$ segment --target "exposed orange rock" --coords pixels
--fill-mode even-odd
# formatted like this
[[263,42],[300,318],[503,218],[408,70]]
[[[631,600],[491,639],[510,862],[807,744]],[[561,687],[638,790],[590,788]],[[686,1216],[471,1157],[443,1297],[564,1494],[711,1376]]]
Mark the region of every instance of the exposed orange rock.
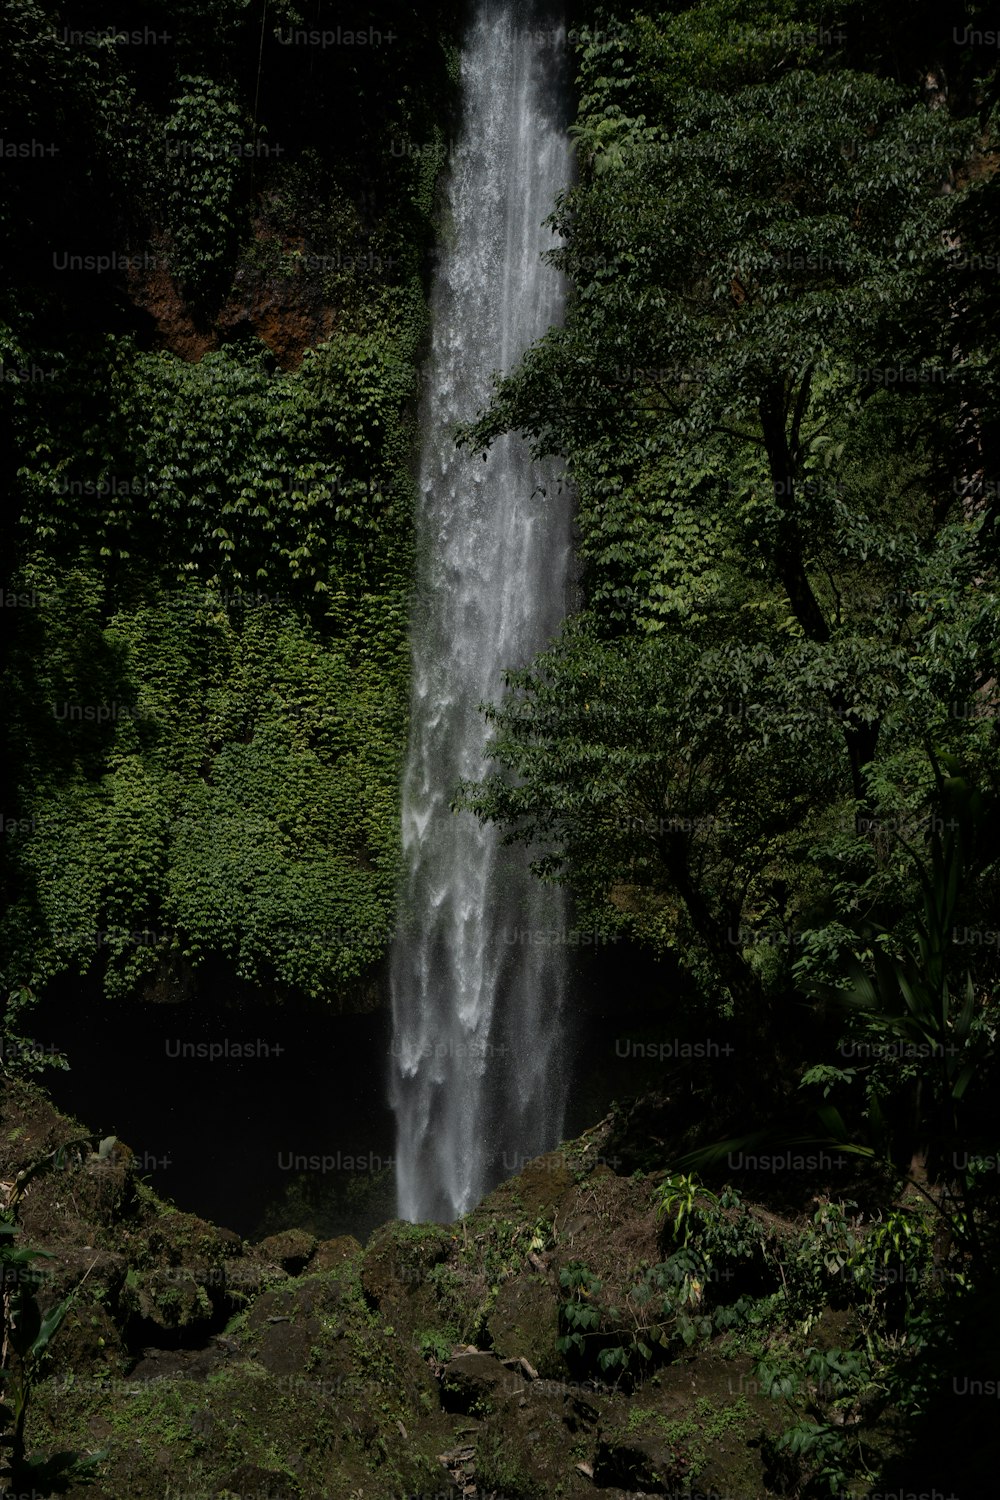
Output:
[[[165,244],[154,241],[151,266],[128,270],[128,291],[134,306],[154,321],[157,346],[193,363],[241,332],[254,332],[273,353],[282,370],[296,369],[305,350],[330,337],[336,322],[336,309],[324,304],[319,288],[303,276],[281,277],[240,268],[228,295],[211,323],[200,320],[191,310],[169,270]],[[266,237],[258,227],[258,238]]]
[[157,330],[159,346],[189,361],[198,361],[219,343],[214,330],[198,326],[167,268],[167,259],[162,242],[153,241],[152,266],[128,270],[127,275],[129,295],[134,305],[153,319]]
[[252,329],[274,354],[281,368],[287,370],[298,366],[305,350],[329,337],[335,325],[335,310],[323,304],[317,290],[302,278],[286,279],[249,277],[234,286],[233,292],[220,311],[216,326],[223,339],[240,329]]

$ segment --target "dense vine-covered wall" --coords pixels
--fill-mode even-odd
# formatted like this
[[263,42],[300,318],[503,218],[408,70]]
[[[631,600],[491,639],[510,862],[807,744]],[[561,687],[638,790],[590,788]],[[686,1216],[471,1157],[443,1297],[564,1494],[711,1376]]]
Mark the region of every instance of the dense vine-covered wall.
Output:
[[406,733],[412,445],[432,251],[434,194],[451,124],[459,7],[392,5],[317,28],[286,3],[108,5],[96,24],[91,8],[11,0],[4,68],[5,201],[0,236],[12,275],[0,309],[5,508],[6,724],[2,956],[8,988],[35,987],[65,971],[103,973],[109,992],[192,985],[209,955],[241,978],[282,991],[356,1005],[392,926],[397,844],[397,780]]

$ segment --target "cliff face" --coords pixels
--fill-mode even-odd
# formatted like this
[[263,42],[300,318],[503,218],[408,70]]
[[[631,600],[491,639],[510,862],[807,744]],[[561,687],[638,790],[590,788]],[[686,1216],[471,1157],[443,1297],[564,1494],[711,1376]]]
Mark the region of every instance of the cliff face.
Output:
[[14,791],[0,869],[8,916],[0,926],[0,960],[7,985],[40,992],[70,973],[101,981],[105,993],[174,999],[235,987],[362,1010],[378,1003],[379,967],[394,914],[399,764],[406,737],[414,418],[433,242],[435,192],[454,102],[458,6],[384,6],[381,26],[288,34],[283,9],[264,17],[228,0],[166,22],[154,3],[122,18],[122,36],[98,34],[76,9],[17,1],[6,70],[4,139],[32,147],[13,161],[0,238],[12,277],[0,307],[6,513],[4,600],[13,600],[4,681],[14,727],[1,767]]
[[[299,367],[305,350],[324,343],[338,332],[356,330],[380,298],[399,299],[402,291],[392,280],[401,263],[371,247],[379,242],[378,236],[360,237],[345,248],[318,250],[309,235],[291,221],[267,213],[264,198],[248,227],[248,237],[224,294],[211,309],[193,307],[171,270],[168,237],[154,231],[151,254],[131,257],[126,273],[127,294],[137,325],[155,347],[194,362],[209,352],[241,339],[257,339],[273,354],[278,368],[286,373]],[[417,286],[424,287],[434,252],[427,247],[407,258]]]
[[[337,323],[338,308],[324,302],[321,287],[309,284],[304,276],[277,278],[246,267],[237,268],[232,288],[209,322],[197,319],[167,269],[158,259],[155,267],[144,271],[141,267],[129,275],[128,293],[138,318],[144,315],[152,320],[156,346],[186,360],[197,361],[210,351],[238,337],[257,338],[270,350],[282,370],[292,370],[300,364],[305,349],[321,343],[332,335]],[[253,230],[263,244],[269,238],[266,225],[258,221]]]

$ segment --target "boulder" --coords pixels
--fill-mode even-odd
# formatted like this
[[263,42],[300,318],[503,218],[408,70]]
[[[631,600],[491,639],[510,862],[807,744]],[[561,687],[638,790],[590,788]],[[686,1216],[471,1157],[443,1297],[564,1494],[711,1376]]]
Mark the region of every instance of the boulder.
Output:
[[303,1270],[317,1246],[316,1238],[303,1229],[291,1228],[267,1237],[255,1245],[255,1252],[264,1261],[274,1263],[293,1275]]

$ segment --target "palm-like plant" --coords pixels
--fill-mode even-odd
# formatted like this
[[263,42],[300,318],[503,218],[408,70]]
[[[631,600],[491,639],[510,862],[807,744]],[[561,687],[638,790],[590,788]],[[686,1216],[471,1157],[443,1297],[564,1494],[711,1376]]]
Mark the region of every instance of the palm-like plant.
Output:
[[68,1147],[62,1147],[20,1172],[13,1182],[5,1185],[6,1204],[0,1217],[0,1447],[8,1449],[0,1474],[16,1486],[25,1479],[85,1478],[104,1455],[103,1451],[85,1458],[67,1451],[45,1459],[27,1458],[25,1450],[25,1427],[32,1390],[40,1377],[46,1354],[70,1307],[90,1271],[67,1296],[44,1313],[37,1297],[44,1277],[37,1261],[54,1258],[45,1251],[16,1244],[15,1208],[29,1181],[62,1160]]
[[986,802],[950,757],[931,758],[939,790],[926,861],[897,834],[911,856],[920,891],[920,903],[909,939],[894,937],[887,922],[869,919],[863,932],[869,947],[863,958],[851,957],[845,966],[845,987],[813,986],[813,990],[845,1006],[863,1020],[875,1056],[898,1059],[898,1066],[872,1071],[868,1081],[866,1120],[872,1146],[908,1168],[910,1180],[944,1215],[951,1233],[976,1257],[980,1252],[975,1222],[976,1172],[957,1172],[962,1147],[968,1159],[970,1085],[983,1071],[993,1048],[990,1034],[980,1021],[987,997],[978,993],[971,969],[956,977],[951,957],[956,913],[973,876],[981,876],[997,857],[991,848],[985,860],[979,857],[988,815]]
[[[985,1059],[989,1043],[985,1033],[975,1027],[978,1008],[973,976],[968,970],[957,983],[949,974],[952,936],[976,819],[982,816],[982,797],[962,778],[954,776],[943,782],[941,802],[948,816],[932,819],[929,869],[912,850],[914,866],[922,894],[912,939],[894,945],[889,926],[874,920],[867,925],[871,943],[869,967],[853,956],[845,967],[849,988],[826,992],[866,1019],[868,1030],[884,1053],[916,1059],[922,1064],[913,1089],[912,1136],[914,1164],[925,1168],[933,1182],[948,1176],[945,1165],[962,1137],[962,1104],[970,1083]],[[868,1116],[877,1133],[881,1133],[885,1091],[872,1088]]]

